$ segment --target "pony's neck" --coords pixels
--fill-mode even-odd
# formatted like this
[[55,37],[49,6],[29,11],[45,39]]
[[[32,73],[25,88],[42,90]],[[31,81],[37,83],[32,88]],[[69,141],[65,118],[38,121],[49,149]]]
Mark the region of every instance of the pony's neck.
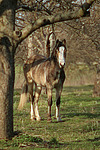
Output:
[[57,60],[56,56],[52,55],[50,58],[51,64],[54,68],[58,68],[59,70],[59,67],[60,69],[59,64]]

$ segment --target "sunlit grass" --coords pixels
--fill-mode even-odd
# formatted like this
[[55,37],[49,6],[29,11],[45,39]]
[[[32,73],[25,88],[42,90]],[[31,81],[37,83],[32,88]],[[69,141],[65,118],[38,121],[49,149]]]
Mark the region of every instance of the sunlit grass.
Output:
[[39,105],[40,115],[42,119],[41,122],[33,121],[33,123],[30,119],[30,105],[29,101],[23,109],[24,110],[18,111],[17,109],[19,101],[20,94],[20,90],[15,90],[14,95],[14,130],[16,134],[11,141],[1,141],[0,144],[0,149],[4,148],[11,149],[25,149],[42,148],[40,149],[54,148],[72,150],[99,150],[100,148],[100,98],[93,98],[92,96],[92,92],[93,86],[83,86],[79,87],[64,87],[61,99],[61,112],[62,122],[57,122],[55,118],[55,91],[53,91],[53,96],[52,117],[52,123],[47,123],[47,98],[43,93],[40,98]]

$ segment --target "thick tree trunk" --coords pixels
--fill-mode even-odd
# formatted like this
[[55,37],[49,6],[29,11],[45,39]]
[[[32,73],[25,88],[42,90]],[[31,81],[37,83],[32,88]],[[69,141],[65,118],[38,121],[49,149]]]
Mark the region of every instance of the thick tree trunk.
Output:
[[0,2],[0,139],[8,139],[12,137],[13,135],[13,98],[14,80],[14,75],[15,77],[14,68],[14,47],[13,38],[14,20],[14,10],[16,3],[16,1],[10,0],[4,1],[6,0],[0,0],[1,4]]
[[[6,46],[0,46],[0,138],[10,138],[13,134],[13,94],[14,78],[14,61],[13,57],[7,55],[10,55],[5,52],[9,50],[4,47]],[[3,49],[3,53],[2,51]]]

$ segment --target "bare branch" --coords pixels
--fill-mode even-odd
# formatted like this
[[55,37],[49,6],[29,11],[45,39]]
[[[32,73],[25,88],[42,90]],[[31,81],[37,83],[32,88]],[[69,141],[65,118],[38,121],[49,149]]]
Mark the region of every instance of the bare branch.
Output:
[[65,21],[79,18],[84,16],[84,14],[85,16],[87,11],[95,0],[88,0],[87,3],[85,3],[79,8],[74,11],[70,11],[70,10],[66,12],[63,12],[63,11],[59,13],[52,15],[41,17],[31,24],[30,24],[21,31],[23,33],[21,34],[20,35],[20,36],[16,34],[16,30],[14,33],[14,36],[15,40],[19,43],[24,39],[29,36],[32,32],[39,28],[47,25],[52,24],[59,22],[61,22]]

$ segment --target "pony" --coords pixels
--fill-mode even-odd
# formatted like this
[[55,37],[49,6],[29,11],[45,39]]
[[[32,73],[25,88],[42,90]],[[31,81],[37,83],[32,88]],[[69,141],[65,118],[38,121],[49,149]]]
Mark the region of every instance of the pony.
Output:
[[[29,99],[31,102],[31,119],[34,120],[40,121],[41,119],[39,113],[38,105],[39,97],[41,93],[42,87],[46,87],[48,100],[48,117],[47,121],[52,122],[51,115],[52,97],[52,91],[54,87],[56,91],[56,117],[57,121],[61,121],[60,112],[60,101],[61,93],[63,88],[63,84],[65,79],[65,73],[64,69],[66,61],[66,54],[67,50],[66,45],[66,41],[65,39],[61,41],[57,39],[56,42],[56,43],[53,49],[50,57],[46,57],[42,55],[35,53],[31,57],[27,59],[23,66],[24,75],[25,77],[25,81],[23,85],[22,91],[19,104],[18,109],[22,109],[27,100],[27,92],[29,92]],[[35,85],[35,91],[33,96],[33,94],[33,85]]]

